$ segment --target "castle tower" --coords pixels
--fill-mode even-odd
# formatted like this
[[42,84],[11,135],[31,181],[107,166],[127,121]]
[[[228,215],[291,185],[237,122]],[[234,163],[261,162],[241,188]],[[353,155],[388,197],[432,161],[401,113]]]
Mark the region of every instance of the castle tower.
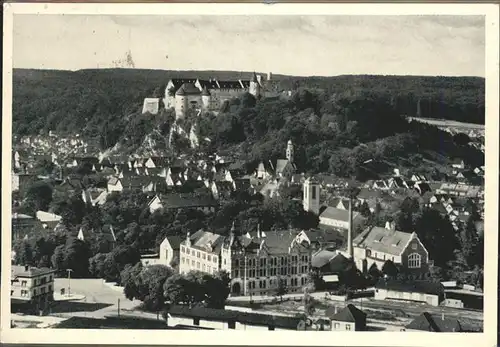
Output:
[[318,183],[313,177],[306,179],[303,185],[303,207],[305,211],[313,212],[318,215],[319,213],[319,194],[320,196],[319,185]]
[[255,98],[259,98],[260,96],[260,86],[258,82],[257,75],[256,77],[255,71],[250,81],[249,89],[249,93],[253,95]]
[[188,106],[187,105],[187,97],[186,93],[184,89],[184,85],[179,88],[175,94],[175,109],[176,119],[183,118],[185,115]]
[[201,94],[202,98],[202,109],[204,112],[208,111],[210,103],[211,96],[209,92],[206,87],[207,86],[204,86]]
[[165,91],[164,105],[165,109],[175,108],[175,94],[173,89],[167,87]]
[[289,140],[287,144],[286,155],[287,160],[291,163],[293,163],[294,157],[294,149],[293,144],[291,140]]

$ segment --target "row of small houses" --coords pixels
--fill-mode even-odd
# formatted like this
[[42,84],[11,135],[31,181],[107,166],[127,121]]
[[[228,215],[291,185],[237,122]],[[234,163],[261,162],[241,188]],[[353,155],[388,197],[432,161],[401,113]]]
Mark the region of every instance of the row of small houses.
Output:
[[[165,321],[156,319],[139,317],[124,314],[118,315],[109,315],[103,318],[73,317],[60,323],[54,327],[59,329],[76,328],[140,329],[161,330],[246,330],[275,331],[279,330],[298,331],[318,331],[353,332],[370,330],[366,313],[349,303],[343,309],[332,306],[326,310],[323,318],[296,317],[280,315],[273,315],[256,311],[247,312],[236,309],[217,309],[202,307],[191,307],[179,305],[174,305],[170,307],[165,315]],[[442,314],[434,314],[425,312],[414,318],[410,323],[398,328],[402,331],[427,332],[472,332],[478,330],[472,329],[456,318],[446,317]]]

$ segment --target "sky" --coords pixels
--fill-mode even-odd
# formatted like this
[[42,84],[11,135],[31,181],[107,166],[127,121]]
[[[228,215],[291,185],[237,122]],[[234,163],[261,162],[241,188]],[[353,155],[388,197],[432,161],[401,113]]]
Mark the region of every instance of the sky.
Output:
[[87,68],[132,67],[123,60],[129,51],[135,68],[171,70],[227,70],[268,72],[301,76],[330,76],[346,74],[473,76],[485,77],[485,24],[483,16],[273,16],[269,15],[237,16],[159,16],[143,15],[139,16],[71,15],[25,15],[15,14],[14,19],[13,48],[13,68],[22,68],[75,70]]

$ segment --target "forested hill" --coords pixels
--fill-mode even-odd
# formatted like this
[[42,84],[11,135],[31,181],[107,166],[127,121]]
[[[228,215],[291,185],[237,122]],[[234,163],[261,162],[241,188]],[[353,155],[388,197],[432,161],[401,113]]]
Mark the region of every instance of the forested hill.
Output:
[[[37,134],[41,131],[55,130],[61,132],[79,130],[82,134],[97,135],[105,124],[111,125],[111,130],[119,134],[121,129],[112,127],[125,117],[140,110],[144,98],[150,96],[162,96],[165,85],[170,78],[182,77],[207,79],[211,77],[222,79],[249,78],[251,72],[217,71],[175,71],[132,69],[100,69],[71,71],[13,69],[13,132],[18,135]],[[299,88],[318,89],[327,94],[340,93],[347,91],[369,93],[392,104],[398,113],[406,115],[445,119],[484,124],[484,79],[472,77],[442,77],[349,75],[329,77],[299,77],[279,75],[273,75],[273,79],[280,82],[281,88],[285,90],[295,90]]]

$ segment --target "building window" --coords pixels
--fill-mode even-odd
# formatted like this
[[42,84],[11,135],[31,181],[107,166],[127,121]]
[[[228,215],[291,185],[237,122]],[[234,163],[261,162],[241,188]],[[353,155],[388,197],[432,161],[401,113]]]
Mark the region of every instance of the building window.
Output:
[[217,258],[215,255],[213,258],[213,262],[216,263],[217,263]]
[[408,256],[408,268],[420,268],[421,266],[421,258],[420,254],[416,253],[413,253]]
[[185,262],[185,258],[182,258],[181,260],[184,265]]
[[206,259],[206,255],[204,252],[202,255],[202,259],[205,260]]
[[417,249],[417,245],[418,244],[414,243],[412,245],[412,250],[416,250]]
[[335,323],[334,326],[335,329],[339,329],[340,325],[339,323]]
[[200,269],[200,262],[197,262],[197,268]]
[[228,324],[228,329],[235,329],[235,321],[229,321]]
[[190,249],[188,248],[186,248],[186,254],[190,255],[188,254],[190,254]]
[[181,246],[181,253],[185,253],[183,252],[185,251],[184,246]]
[[27,281],[22,281],[21,284],[22,287],[26,287],[27,283]]
[[346,330],[349,331],[351,330],[351,325],[350,324],[346,324]]
[[200,324],[200,319],[198,318],[193,318],[193,324],[197,326],[201,325]]
[[191,264],[194,268],[195,264],[195,261],[193,260],[192,259]]
[[316,199],[316,186],[312,186],[312,198],[313,200]]
[[207,258],[208,261],[211,261],[211,255],[208,255]]
[[33,294],[35,297],[37,295],[37,291],[38,290],[34,289]]
[[200,258],[200,252],[197,252],[197,258]]

